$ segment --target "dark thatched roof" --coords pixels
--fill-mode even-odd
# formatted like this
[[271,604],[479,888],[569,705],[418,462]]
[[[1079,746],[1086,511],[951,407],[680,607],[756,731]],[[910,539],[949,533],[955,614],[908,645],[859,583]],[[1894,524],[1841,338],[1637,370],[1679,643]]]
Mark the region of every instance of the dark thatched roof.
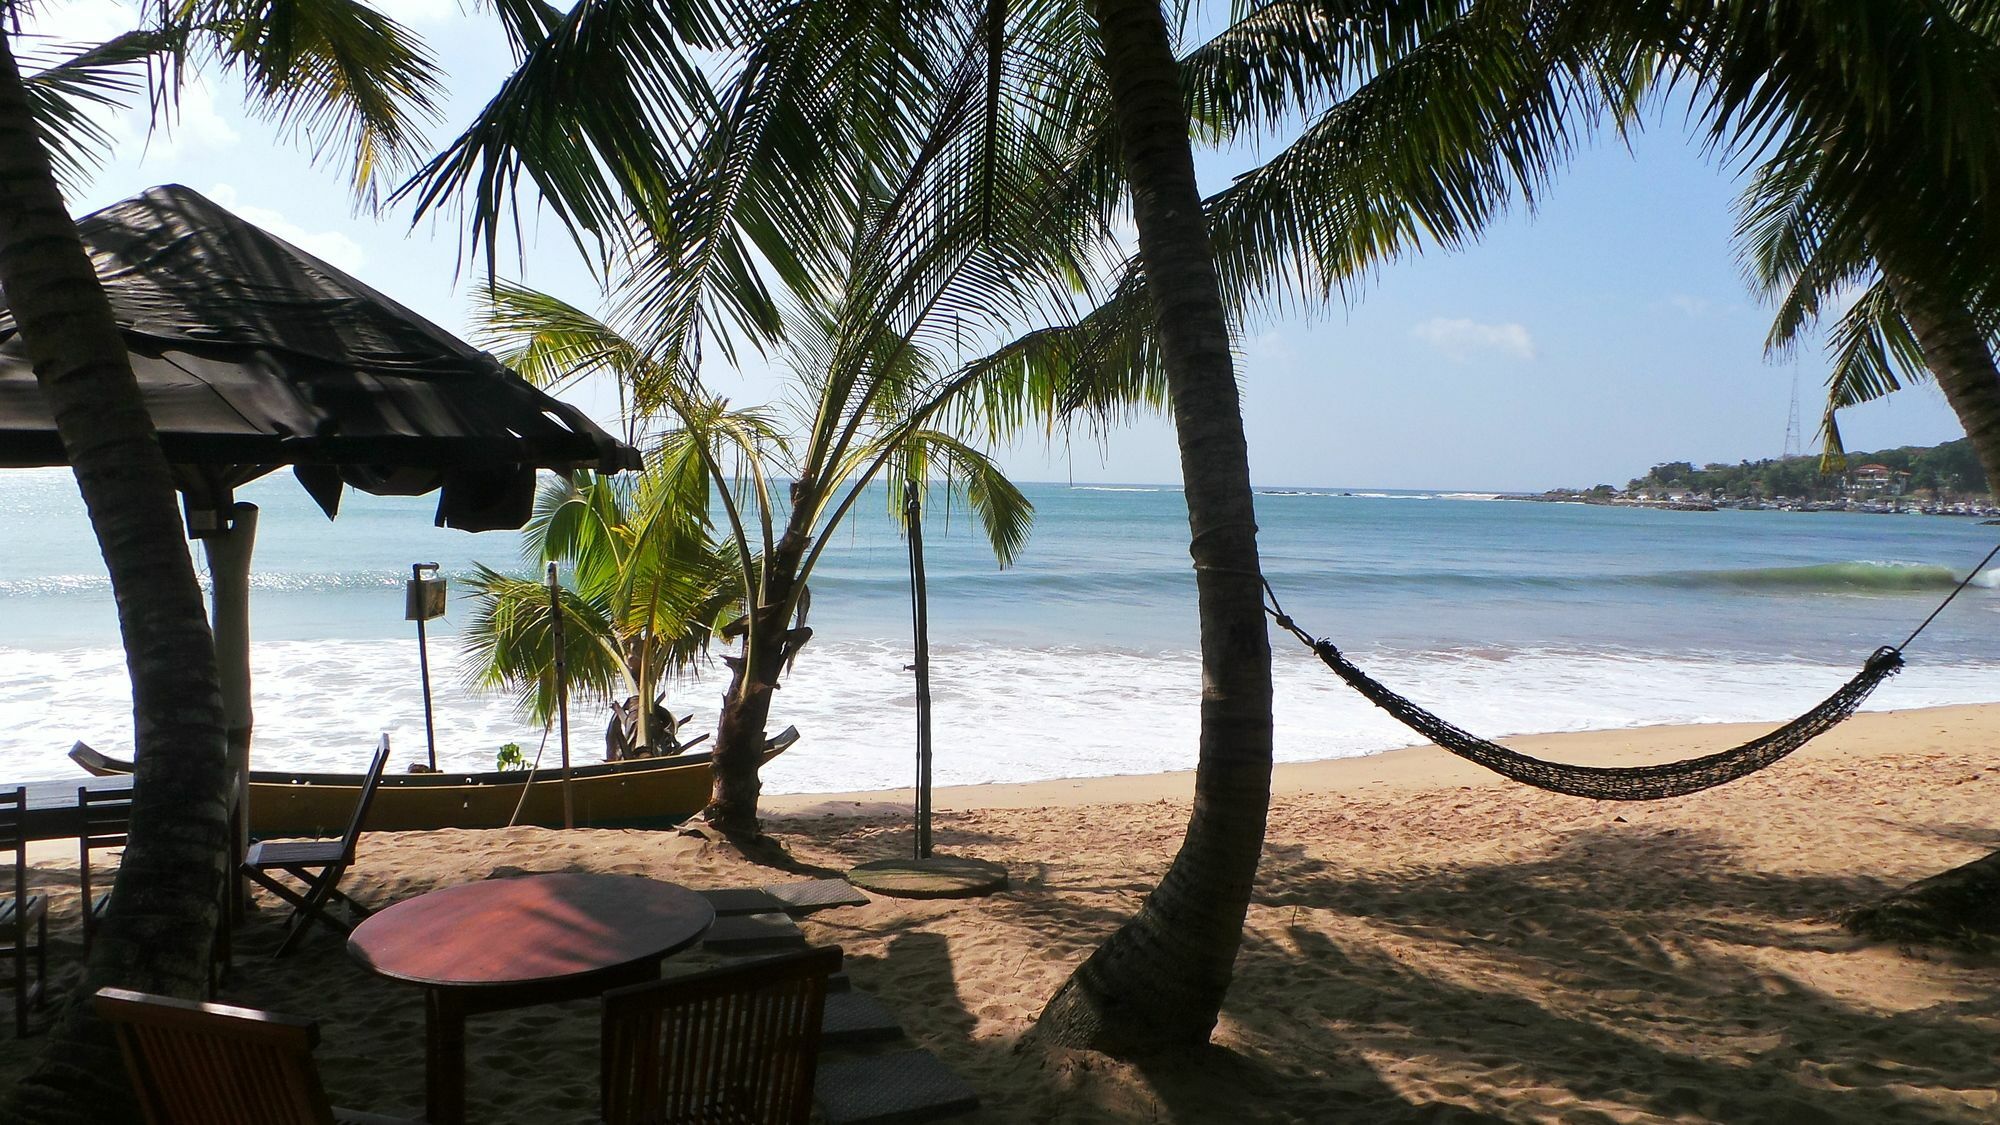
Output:
[[[239,218],[189,188],[168,184],[81,219],[78,226],[111,302],[165,451],[187,479],[206,479],[226,488],[283,465],[295,466],[301,480],[331,515],[343,483],[381,494],[416,494],[442,488],[438,522],[471,530],[519,526],[529,513],[535,468],[637,469],[638,453],[605,432],[580,411],[541,392],[503,365],[365,284]],[[0,466],[62,465],[66,457],[8,311],[0,303]]]

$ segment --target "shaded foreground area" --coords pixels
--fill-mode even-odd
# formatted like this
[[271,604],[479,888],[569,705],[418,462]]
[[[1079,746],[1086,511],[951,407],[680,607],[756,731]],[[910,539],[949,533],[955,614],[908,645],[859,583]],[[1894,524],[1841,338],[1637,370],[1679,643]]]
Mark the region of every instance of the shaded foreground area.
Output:
[[[1147,778],[1010,789],[1004,807],[940,813],[939,850],[1005,862],[1015,886],[992,900],[920,903],[890,900],[816,915],[803,923],[811,941],[845,945],[855,983],[888,1003],[910,1034],[974,1083],[987,1107],[965,1121],[1741,1121],[1976,1122],[2000,1116],[2000,1008],[1995,957],[1864,943],[1836,924],[1843,909],[2000,846],[2000,774],[1987,747],[2000,707],[1862,716],[1815,748],[1733,787],[1650,806],[1595,804],[1489,783],[1429,750],[1283,771],[1238,975],[1213,1048],[1137,1067],[1023,1041],[1036,1011],[1077,962],[1136,906],[1170,860],[1187,816],[1183,799],[1087,804],[1109,792],[1171,791]],[[422,1099],[422,1011],[417,991],[370,977],[322,930],[286,963],[267,960],[282,914],[267,907],[246,932],[228,999],[320,1018],[325,1081],[343,1105],[415,1114]],[[440,885],[521,872],[581,870],[648,874],[700,887],[764,883],[773,876],[702,840],[669,833],[519,829],[370,835],[350,884],[362,901],[384,903]],[[580,1002],[474,1018],[469,1029],[473,1119],[495,1123],[593,1120],[596,1104],[597,1006]],[[876,805],[795,799],[773,826],[802,861],[838,867],[908,851],[907,818]],[[42,873],[73,920],[73,870],[52,863]],[[1614,736],[1573,736],[1552,752],[1581,759]],[[0,1079],[18,1078],[28,1053],[8,1041]],[[62,933],[53,960],[75,971],[74,927]],[[1662,739],[1728,745],[1730,727]]]

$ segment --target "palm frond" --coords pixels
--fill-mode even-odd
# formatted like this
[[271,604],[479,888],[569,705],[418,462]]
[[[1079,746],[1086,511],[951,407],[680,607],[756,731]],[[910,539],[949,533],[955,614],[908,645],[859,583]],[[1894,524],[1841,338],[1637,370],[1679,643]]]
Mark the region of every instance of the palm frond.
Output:
[[[553,620],[548,589],[541,582],[508,576],[478,564],[467,585],[475,608],[462,633],[466,687],[481,691],[511,691],[521,713],[539,724],[555,713]],[[636,690],[619,655],[619,641],[607,604],[601,599],[588,599],[566,589],[562,592],[564,649],[571,690],[584,698],[608,702]]]
[[410,202],[416,217],[447,207],[460,209],[470,253],[484,249],[488,276],[496,275],[497,248],[503,221],[519,222],[519,190],[527,183],[582,248],[604,249],[623,242],[630,200],[657,197],[683,160],[677,142],[698,123],[688,107],[706,105],[713,95],[681,36],[692,28],[709,35],[720,17],[697,0],[682,4],[657,4],[647,0],[582,0],[566,12],[535,0],[496,0],[494,9],[520,53],[519,63],[471,123],[392,194],[392,202]]
[[556,388],[593,373],[607,373],[627,385],[639,385],[647,379],[648,360],[643,351],[607,323],[556,297],[516,283],[496,279],[482,284],[475,293],[475,338],[505,364],[539,387]]
[[372,208],[383,178],[397,174],[419,155],[424,125],[437,119],[442,88],[438,68],[419,39],[394,19],[355,0],[191,0],[180,9],[197,20],[191,28],[225,69],[235,72],[249,89],[251,111],[304,138],[313,150],[345,161],[356,201]]
[[899,494],[904,481],[937,479],[949,497],[961,495],[980,522],[995,557],[1002,567],[1011,565],[1028,540],[1034,517],[1034,506],[987,455],[949,433],[925,429],[904,435],[901,442],[905,452],[907,472],[893,476],[892,504]]
[[148,28],[127,32],[99,45],[76,47],[55,61],[23,77],[30,112],[40,129],[60,182],[72,190],[80,189],[108,156],[112,138],[92,115],[94,110],[122,108],[128,100],[147,91],[150,63],[159,55],[176,50],[180,40],[170,33]]

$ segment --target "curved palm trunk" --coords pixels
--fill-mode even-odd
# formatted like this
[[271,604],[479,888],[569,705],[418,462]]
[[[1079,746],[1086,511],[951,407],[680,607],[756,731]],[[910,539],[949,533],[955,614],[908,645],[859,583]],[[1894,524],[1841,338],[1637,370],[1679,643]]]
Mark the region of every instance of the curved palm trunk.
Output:
[[1885,278],[1922,350],[1926,364],[1966,432],[1988,480],[1988,490],[2000,495],[2000,372],[1987,341],[1963,306],[1935,298],[1919,283],[1885,269]]
[[1230,981],[1265,830],[1272,758],[1270,651],[1264,619],[1253,501],[1227,324],[1193,168],[1186,110],[1159,0],[1100,0],[1097,9],[1116,122],[1134,197],[1141,260],[1158,309],[1157,329],[1174,410],[1196,570],[1203,674],[1199,761],[1188,833],[1172,867],[1138,913],[1090,957],[1050,1001],[1037,1021],[1041,1033],[1060,1043],[1123,1054],[1208,1040]]
[[[57,188],[5,34],[0,32],[0,282],[59,429],[109,571],[133,687],[137,775],[128,846],[113,886],[111,912],[94,945],[81,990],[113,984],[190,997],[202,991],[222,885],[227,830],[223,716],[210,632],[177,512],[173,483],[108,305]],[[38,1068],[18,1089],[14,1114],[33,1123],[135,1121],[118,1050],[86,1004],[71,1003],[42,1051]]]
[[[1925,362],[1968,435],[1988,481],[1988,490],[2000,496],[2000,372],[1989,344],[1961,303],[1940,299],[1919,282],[1884,265],[1884,277],[1921,348]],[[1925,879],[1849,913],[1845,920],[1849,929],[1874,939],[1978,945],[2000,933],[2000,915],[1992,906],[2000,900],[2000,850],[1978,860]]]
[[[751,838],[762,830],[757,813],[761,784],[759,773],[772,697],[788,658],[805,637],[795,637],[791,628],[792,594],[797,583],[797,573],[809,540],[803,529],[789,526],[765,564],[762,603],[748,614],[745,656],[725,658],[733,673],[722,704],[712,754],[713,778],[711,800],[701,813],[705,821],[730,837]],[[794,495],[794,512],[811,507]]]

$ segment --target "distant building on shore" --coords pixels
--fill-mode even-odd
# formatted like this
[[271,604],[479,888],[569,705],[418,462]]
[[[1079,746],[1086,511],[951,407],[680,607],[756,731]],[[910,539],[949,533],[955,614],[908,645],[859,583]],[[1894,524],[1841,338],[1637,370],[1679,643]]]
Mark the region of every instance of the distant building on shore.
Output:
[[1847,473],[1842,482],[1842,491],[1848,496],[1899,496],[1904,493],[1911,474],[1877,463],[1860,465]]

